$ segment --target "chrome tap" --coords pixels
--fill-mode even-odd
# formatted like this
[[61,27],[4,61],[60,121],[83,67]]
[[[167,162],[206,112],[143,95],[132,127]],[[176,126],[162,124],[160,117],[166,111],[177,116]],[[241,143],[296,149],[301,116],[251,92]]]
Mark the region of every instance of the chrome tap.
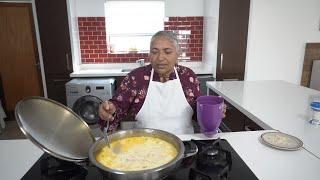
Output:
[[139,59],[135,62],[140,64],[138,65],[141,67],[145,65],[145,59]]

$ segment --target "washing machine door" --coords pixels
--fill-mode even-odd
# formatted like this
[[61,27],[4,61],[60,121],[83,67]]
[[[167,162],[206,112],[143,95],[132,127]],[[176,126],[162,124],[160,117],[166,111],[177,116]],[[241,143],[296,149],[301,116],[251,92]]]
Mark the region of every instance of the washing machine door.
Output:
[[77,100],[74,104],[72,108],[74,112],[81,116],[86,123],[89,124],[94,124],[98,122],[99,118],[98,112],[99,108],[99,106],[102,102],[102,100],[95,96],[87,95],[88,96],[83,96]]

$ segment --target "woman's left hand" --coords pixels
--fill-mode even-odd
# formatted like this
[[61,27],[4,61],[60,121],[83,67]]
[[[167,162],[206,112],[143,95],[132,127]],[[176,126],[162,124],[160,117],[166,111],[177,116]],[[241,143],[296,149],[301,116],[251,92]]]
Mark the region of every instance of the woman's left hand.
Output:
[[225,118],[226,116],[227,106],[224,102],[223,105],[223,111],[222,109],[223,114],[222,118]]

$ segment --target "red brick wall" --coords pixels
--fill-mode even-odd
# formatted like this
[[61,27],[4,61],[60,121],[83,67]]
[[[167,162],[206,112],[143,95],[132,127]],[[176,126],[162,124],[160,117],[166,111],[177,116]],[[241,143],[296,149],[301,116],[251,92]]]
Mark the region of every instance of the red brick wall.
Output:
[[[197,17],[169,17],[165,22],[165,30],[171,30],[175,32],[178,36],[182,50],[182,51],[186,53],[186,59],[189,59],[193,61],[201,61],[202,59],[203,27],[203,18],[204,17],[201,16]],[[184,33],[181,32],[184,31]]]
[[78,17],[79,35],[80,41],[81,57],[82,63],[121,63],[134,62],[139,59],[148,57],[148,53],[128,53],[122,54],[108,53],[108,48],[106,40],[105,17]]
[[[121,63],[134,62],[138,59],[143,58],[147,60],[149,54],[145,53],[124,53],[120,54],[114,53],[108,53],[108,46],[106,40],[105,17],[78,17],[79,35],[80,41],[81,57],[82,63]],[[189,59],[193,61],[197,60],[202,61],[202,52],[203,30],[203,17],[169,17],[164,23],[165,30],[171,30],[178,34],[180,44],[182,48],[186,55],[185,59]],[[178,30],[185,30],[185,33],[180,33],[182,32]]]

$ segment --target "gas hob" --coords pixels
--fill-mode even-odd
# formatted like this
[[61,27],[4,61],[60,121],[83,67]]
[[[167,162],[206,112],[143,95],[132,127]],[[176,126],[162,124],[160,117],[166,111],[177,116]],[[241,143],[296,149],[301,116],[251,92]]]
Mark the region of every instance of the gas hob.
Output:
[[[180,167],[173,171],[166,177],[163,179],[168,180],[227,180],[240,179],[253,180],[258,179],[241,158],[226,140],[221,139],[214,140],[190,140],[198,146],[198,153],[194,156],[184,159]],[[90,179],[99,180],[108,180],[103,177],[98,168],[91,166],[81,166],[72,162],[64,161],[51,156],[48,154],[41,155],[41,157],[22,178],[24,180],[32,180],[36,179],[51,180],[92,180]],[[187,150],[189,147],[187,141],[184,143]]]

